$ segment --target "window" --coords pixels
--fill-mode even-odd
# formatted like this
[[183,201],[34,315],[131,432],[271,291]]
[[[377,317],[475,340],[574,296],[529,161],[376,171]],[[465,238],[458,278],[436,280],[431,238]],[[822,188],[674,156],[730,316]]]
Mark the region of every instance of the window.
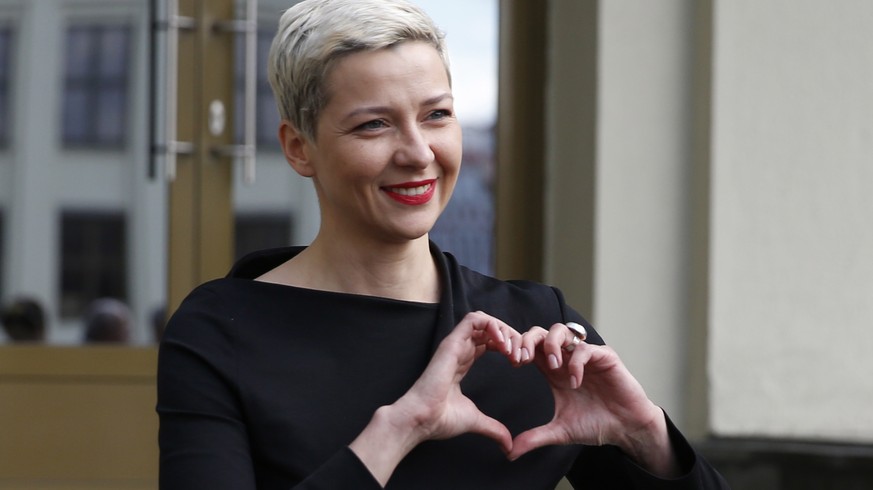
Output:
[[238,259],[248,253],[259,250],[287,246],[291,241],[291,231],[292,221],[290,216],[286,214],[261,213],[257,214],[245,214],[236,216],[235,231],[235,254]]
[[[257,66],[256,89],[256,143],[259,149],[263,149],[279,151],[277,133],[280,119],[277,107],[267,75],[267,65],[269,52],[275,31],[267,30],[259,30],[257,36]],[[235,135],[238,142],[243,142],[244,121],[243,112],[245,78],[244,74],[245,54],[245,39],[244,34],[236,37],[235,52],[235,103],[237,109],[234,116],[235,122]]]
[[463,162],[453,195],[447,206],[431,231],[430,238],[444,250],[452,253],[467,267],[486,274],[493,274],[493,234],[495,214],[493,195],[494,155],[493,157],[494,137],[493,127],[464,127],[463,152]]
[[62,317],[67,318],[80,316],[92,300],[105,297],[127,300],[126,229],[125,216],[119,212],[63,212],[61,219],[61,293],[60,312]]
[[452,69],[452,88],[455,98],[455,109],[463,128],[463,163],[452,199],[430,233],[430,237],[443,250],[453,253],[462,264],[485,274],[492,274],[494,270],[494,225],[495,217],[494,188],[497,103],[498,13],[500,4],[495,0],[416,0],[416,4],[422,7],[446,33]]
[[124,145],[127,129],[128,97],[128,82],[131,52],[131,28],[124,25],[76,25],[68,28],[66,35],[65,57],[65,75],[63,101],[62,131],[63,145],[67,147],[107,148],[119,148]]
[[11,50],[12,34],[11,29],[7,26],[0,26],[0,148],[7,148],[9,145],[10,137],[9,133],[10,129],[10,86],[11,64]]

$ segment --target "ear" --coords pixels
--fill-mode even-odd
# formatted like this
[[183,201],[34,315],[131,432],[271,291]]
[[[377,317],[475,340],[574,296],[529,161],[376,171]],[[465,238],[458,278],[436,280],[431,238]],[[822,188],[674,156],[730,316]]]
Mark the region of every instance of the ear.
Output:
[[284,120],[280,123],[279,130],[279,140],[286,159],[291,166],[300,175],[306,177],[310,177],[314,176],[315,172],[309,157],[311,143],[308,138],[304,135],[289,121]]

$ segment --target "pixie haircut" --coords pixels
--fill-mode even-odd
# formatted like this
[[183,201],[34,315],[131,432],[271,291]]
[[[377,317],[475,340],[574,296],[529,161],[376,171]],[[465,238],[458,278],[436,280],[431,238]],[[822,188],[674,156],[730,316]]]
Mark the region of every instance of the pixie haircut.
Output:
[[387,48],[406,41],[422,41],[434,46],[442,59],[451,84],[448,56],[443,34],[423,10],[404,0],[304,0],[285,11],[280,19],[277,33],[273,40],[268,59],[268,75],[281,118],[292,123],[296,129],[311,141],[315,141],[318,117],[330,98],[325,86],[326,79],[334,63],[349,53]]

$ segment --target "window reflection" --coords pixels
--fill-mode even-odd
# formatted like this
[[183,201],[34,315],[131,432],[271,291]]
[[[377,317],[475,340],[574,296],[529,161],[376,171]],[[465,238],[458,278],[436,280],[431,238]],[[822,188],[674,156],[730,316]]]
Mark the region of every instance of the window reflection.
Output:
[[82,317],[88,304],[100,298],[115,298],[119,300],[127,300],[126,222],[124,214],[120,212],[75,212],[69,211],[63,213],[61,223],[61,277],[60,306],[61,316],[65,318]]
[[483,273],[493,274],[494,209],[495,135],[497,78],[498,2],[494,0],[412,0],[424,9],[445,32],[452,69],[452,84],[455,100],[455,109],[463,128],[463,159],[461,172],[451,201],[435,226],[430,236],[442,249],[455,255],[462,264]]
[[286,213],[242,213],[235,216],[235,254],[238,259],[251,252],[264,249],[287,246],[292,232],[292,218]]
[[[0,22],[0,148],[21,145],[16,151],[0,151],[0,303],[4,304],[23,294],[33,295],[45,304],[49,343],[79,343],[81,338],[81,315],[93,299],[107,296],[125,299],[134,311],[139,341],[151,340],[150,317],[166,302],[166,184],[147,180],[148,114],[135,111],[148,105],[148,1],[90,0],[86,2],[53,1],[40,4],[50,15],[34,15],[35,9],[12,9]],[[279,245],[308,243],[317,228],[317,208],[312,183],[293,174],[279,151],[276,136],[279,118],[266,76],[266,60],[279,12],[293,3],[286,0],[259,0],[261,31],[258,36],[257,101],[258,177],[253,187],[235,183],[236,253]],[[462,180],[452,203],[432,235],[443,248],[456,254],[462,262],[484,272],[491,271],[493,140],[493,119],[474,118],[466,108],[463,112],[465,154]],[[430,0],[421,3],[448,32],[458,100],[489,99],[491,90],[477,91],[473,97],[462,94],[463,77],[489,71],[488,52],[461,35],[475,32],[496,37],[496,0]],[[26,112],[15,119],[32,122],[28,127],[44,128],[50,144],[23,126],[13,128],[10,111],[16,107]],[[475,30],[453,25],[452,19],[467,18],[478,26]],[[34,45],[21,45],[17,32],[30,32]],[[238,70],[238,99],[242,98],[242,70]],[[490,5],[490,17],[473,5]],[[242,103],[239,99],[233,112],[240,118]],[[465,65],[467,57],[476,60],[474,70]]]
[[[274,27],[259,26],[257,37],[256,116],[256,142],[260,151],[264,150],[278,153],[280,149],[277,137],[277,130],[279,122],[279,114],[267,75],[267,60],[274,33]],[[244,107],[245,67],[245,37],[241,35],[235,39],[235,107],[240,108]],[[234,120],[235,139],[239,142],[243,142],[244,123],[242,115],[239,110]]]
[[[134,315],[132,343],[150,342],[149,315],[166,302],[166,192],[164,182],[148,180],[148,93],[149,0],[69,2],[65,0],[51,0],[43,2],[11,2],[24,8],[0,9],[0,142],[10,150],[0,152],[0,307],[4,308],[20,297],[32,298],[45,307],[46,342],[53,344],[81,344],[86,312],[94,299],[112,297],[126,302]],[[11,339],[0,332],[0,344]]]
[[130,27],[125,25],[75,25],[68,28],[66,35],[64,92],[63,97],[63,143],[65,147],[114,148],[123,146],[126,134],[125,120],[127,113],[128,77],[130,61]]

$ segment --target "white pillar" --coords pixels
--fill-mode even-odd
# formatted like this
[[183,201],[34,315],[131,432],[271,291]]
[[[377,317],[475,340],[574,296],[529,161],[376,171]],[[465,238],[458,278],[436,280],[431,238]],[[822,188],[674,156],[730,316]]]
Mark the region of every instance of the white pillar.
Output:
[[14,87],[27,87],[27,90],[17,90],[12,109],[14,120],[10,150],[12,168],[7,211],[7,247],[5,261],[4,291],[6,295],[30,295],[41,301],[45,306],[50,338],[57,322],[57,310],[51,306],[56,304],[57,290],[52,286],[57,284],[59,237],[57,231],[56,203],[47,183],[51,182],[54,150],[58,143],[59,123],[56,110],[60,89],[55,67],[63,62],[56,47],[62,45],[57,28],[57,12],[49,2],[24,2],[21,6],[20,22],[14,34],[17,50],[12,82]]

